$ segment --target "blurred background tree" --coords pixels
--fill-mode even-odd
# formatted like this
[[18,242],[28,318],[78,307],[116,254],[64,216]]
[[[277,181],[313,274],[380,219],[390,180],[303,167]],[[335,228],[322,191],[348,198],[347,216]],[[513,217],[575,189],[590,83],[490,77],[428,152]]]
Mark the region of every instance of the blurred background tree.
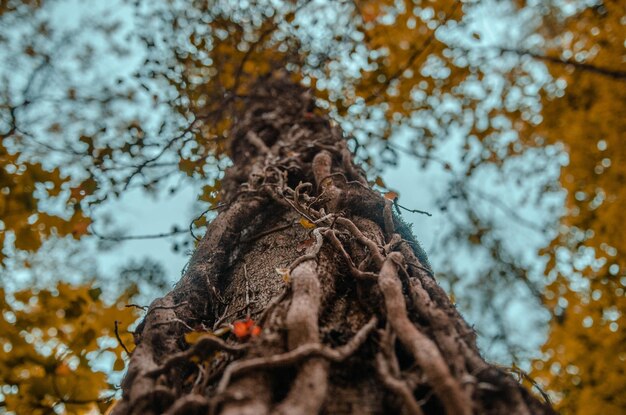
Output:
[[[624,49],[626,9],[618,2],[584,0],[558,1],[231,1],[153,2],[120,0],[95,6],[68,0],[30,1],[0,1],[0,235],[3,290],[1,411],[21,413],[102,410],[115,391],[114,370],[119,370],[135,309],[127,303],[146,304],[176,279],[176,266],[153,262],[163,256],[150,241],[165,237],[182,262],[220,200],[216,196],[228,158],[224,145],[230,120],[224,116],[258,76],[284,66],[306,85],[351,137],[350,144],[381,191],[396,191],[401,205],[434,213],[433,221],[409,214],[417,235],[436,234],[427,246],[437,277],[478,332],[486,354],[542,386],[564,413],[618,414],[626,411],[626,340],[624,336],[625,240],[621,235],[625,146],[619,137],[626,129]],[[126,213],[136,210],[145,218],[137,234],[128,232]],[[167,200],[180,200],[166,216],[167,224],[151,216]],[[90,375],[93,389],[74,392],[69,384]],[[431,194],[417,194],[410,181],[433,182]],[[120,340],[115,339],[115,321],[120,321]],[[451,249],[458,253],[456,261],[448,261]],[[107,351],[116,356],[96,359]],[[139,251],[149,259],[134,258]]]

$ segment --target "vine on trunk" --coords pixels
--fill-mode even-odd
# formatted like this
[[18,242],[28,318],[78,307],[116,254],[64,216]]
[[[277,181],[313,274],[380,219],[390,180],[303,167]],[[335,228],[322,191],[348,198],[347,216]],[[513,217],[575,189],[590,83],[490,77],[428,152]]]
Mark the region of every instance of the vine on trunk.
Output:
[[[371,189],[362,171],[353,164],[351,154],[339,128],[317,110],[307,91],[279,74],[258,83],[253,94],[239,98],[229,142],[233,165],[223,178],[223,207],[198,246],[184,277],[170,294],[154,302],[136,333],[136,346],[123,387],[124,397],[114,408],[114,414],[185,413],[258,414],[367,413],[464,414],[553,414],[549,406],[538,401],[511,377],[483,360],[475,344],[475,335],[455,309],[412,244],[397,232],[390,201]],[[236,335],[220,338],[208,334],[190,347],[183,339],[189,329],[218,332],[241,316],[228,310],[241,310],[248,318],[258,316],[263,332],[242,344]],[[270,271],[279,268],[282,279]]]

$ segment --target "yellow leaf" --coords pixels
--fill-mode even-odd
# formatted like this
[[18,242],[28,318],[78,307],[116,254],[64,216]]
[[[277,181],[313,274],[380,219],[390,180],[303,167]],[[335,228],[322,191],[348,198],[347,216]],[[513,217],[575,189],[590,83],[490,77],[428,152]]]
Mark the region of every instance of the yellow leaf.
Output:
[[179,164],[179,169],[186,174],[191,177],[193,175],[194,171],[196,168],[196,163],[190,160],[186,159],[181,159],[178,164]]
[[312,229],[316,228],[316,225],[310,221],[305,218],[301,218],[299,221],[300,224],[303,228],[308,229]]
[[113,368],[114,371],[120,371],[124,370],[125,366],[126,366],[124,360],[121,358],[117,358],[115,361]]
[[192,345],[196,343],[202,339],[202,338],[210,336],[215,336],[212,332],[206,331],[194,331],[185,334],[185,340],[188,344]]
[[278,274],[282,278],[285,283],[288,283],[290,280],[290,273],[288,268],[276,268],[275,270]]

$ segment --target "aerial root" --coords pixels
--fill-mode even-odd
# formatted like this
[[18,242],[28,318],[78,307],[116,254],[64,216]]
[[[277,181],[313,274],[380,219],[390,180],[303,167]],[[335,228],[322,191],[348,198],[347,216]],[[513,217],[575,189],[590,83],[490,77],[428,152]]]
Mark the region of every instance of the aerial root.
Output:
[[177,365],[188,361],[191,357],[196,356],[202,357],[207,356],[210,351],[217,350],[233,353],[238,353],[244,350],[249,346],[245,344],[235,345],[226,343],[225,341],[215,336],[208,336],[200,339],[187,350],[175,354],[169,358],[159,367],[145,373],[144,376],[152,378],[155,378],[173,368]]
[[387,358],[381,353],[376,354],[376,370],[384,385],[391,391],[401,398],[405,406],[410,414],[419,415],[423,415],[423,412],[420,407],[413,394],[413,392],[406,382],[392,375]]
[[387,257],[381,269],[378,284],[383,296],[388,321],[401,343],[428,377],[428,381],[448,414],[471,415],[471,402],[452,375],[436,344],[414,326],[408,317],[406,303],[402,289],[402,285],[398,277],[398,267],[402,265],[403,257],[399,252],[392,252]]
[[[409,319],[401,282],[398,276],[398,269],[407,272],[402,265],[404,258],[400,252],[390,252],[398,246],[406,245],[394,232],[390,203],[386,203],[384,218],[389,242],[384,248],[382,254],[379,246],[371,239],[365,236],[351,219],[337,217],[336,222],[344,227],[363,245],[367,247],[375,263],[381,263],[380,274],[369,273],[358,269],[339,240],[334,230],[325,230],[324,235],[344,258],[353,276],[359,279],[378,279],[380,288],[384,298],[387,317],[394,332],[398,334],[399,340],[413,356],[416,362],[425,372],[432,384],[433,390],[451,413],[469,414],[469,398],[454,378],[439,347],[443,347],[446,355],[456,356],[452,351],[459,351],[456,342],[461,340],[450,334],[442,332],[442,327],[436,327],[438,345],[418,330]],[[401,397],[406,407],[413,413],[422,413],[408,383],[395,377],[389,366],[389,361],[382,354],[377,357],[376,369],[385,385]],[[419,287],[413,285],[409,288],[413,299],[421,313],[428,321],[433,321],[433,315],[429,311],[434,305],[428,293]],[[453,363],[456,372],[467,373],[462,361]],[[444,312],[438,312],[437,317],[445,317],[444,321],[450,321]],[[453,334],[455,329],[449,327]]]
[[344,345],[334,349],[319,343],[311,343],[303,345],[293,350],[282,354],[237,361],[227,367],[221,379],[217,389],[217,393],[223,393],[229,385],[230,381],[233,377],[253,370],[277,368],[295,364],[309,357],[321,357],[327,360],[335,363],[339,363],[354,354],[365,341],[369,335],[375,328],[378,321],[374,316],[357,332],[349,342]]
[[390,200],[385,200],[385,205],[383,211],[384,229],[387,236],[389,239],[395,232],[395,226],[393,220],[393,215],[391,207],[393,202]]
[[323,150],[316,154],[312,163],[312,168],[316,183],[319,188],[326,178],[331,175],[332,156],[328,150]]
[[469,375],[467,371],[462,345],[463,340],[455,328],[450,316],[435,306],[419,279],[411,279],[409,282],[409,296],[417,310],[418,314],[431,323],[431,327],[433,331],[434,338],[438,346],[442,351],[446,360],[457,378],[468,378]]
[[163,415],[198,415],[205,414],[209,406],[209,401],[203,396],[196,394],[188,394],[190,395],[185,395],[178,399]]
[[136,413],[137,410],[143,410],[144,408],[163,407],[169,407],[176,399],[175,393],[169,388],[163,385],[159,385],[157,384],[145,392],[133,397],[133,401],[130,405],[130,408],[126,408],[115,406],[115,411],[120,410],[127,409],[129,414]]
[[315,244],[303,255],[295,259],[291,264],[288,269],[291,271],[295,271],[298,266],[308,261],[315,261],[323,243],[323,240],[321,232],[325,229],[323,228],[317,228],[313,230],[313,234],[315,238]]
[[402,401],[406,410],[411,414],[420,415],[424,415],[419,402],[417,402],[413,394],[413,384],[400,378],[400,370],[395,351],[395,342],[396,336],[387,322],[387,328],[379,331],[381,351],[376,355],[375,366],[378,374],[385,387],[398,396]]
[[372,240],[364,235],[360,230],[355,224],[354,222],[349,219],[342,217],[337,217],[336,222],[346,228],[359,242],[367,247],[374,262],[379,269],[383,264],[384,258],[378,245]]
[[261,155],[265,155],[271,152],[270,151],[270,150],[265,143],[253,130],[249,130],[247,134],[246,133],[246,137],[251,144],[258,150]]
[[[318,264],[317,257],[323,243],[323,239],[320,228],[316,228],[313,232],[316,242],[305,254],[299,258],[290,266],[291,272],[290,276],[292,292],[291,304],[287,312],[286,323],[288,346],[290,350],[308,344],[319,344],[319,317],[322,293],[317,268]],[[301,365],[288,393],[277,409],[276,413],[318,413],[325,399],[328,385],[328,362],[322,359],[310,359]]]
[[350,256],[345,249],[342,244],[337,237],[335,231],[331,230],[327,230],[324,234],[325,237],[327,237],[335,249],[341,253],[353,277],[360,280],[378,280],[378,274],[373,273],[359,270],[355,265]]
[[341,151],[342,163],[343,168],[344,168],[352,180],[355,180],[364,186],[368,186],[367,180],[362,173],[357,170],[352,161],[352,154],[349,149],[344,147]]
[[282,415],[315,413],[319,413],[325,400],[328,387],[328,377],[329,365],[327,361],[322,358],[314,357],[302,363],[294,380],[287,396],[276,408],[274,413]]
[[314,158],[312,164],[312,168],[315,180],[318,190],[322,190],[327,195],[327,199],[326,203],[330,211],[334,211],[342,193],[342,190],[336,186],[332,179],[332,155],[326,150],[321,150]]
[[269,415],[270,409],[271,394],[269,381],[263,373],[257,372],[238,379],[233,382],[225,394],[216,396],[211,402],[209,410],[209,415],[214,415],[219,407],[221,415]]

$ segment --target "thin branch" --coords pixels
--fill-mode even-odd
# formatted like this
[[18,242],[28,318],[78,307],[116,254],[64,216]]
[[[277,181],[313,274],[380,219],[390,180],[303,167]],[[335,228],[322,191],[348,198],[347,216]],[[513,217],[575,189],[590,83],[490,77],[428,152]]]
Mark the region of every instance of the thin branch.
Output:
[[115,320],[114,323],[114,332],[117,340],[120,346],[121,346],[128,356],[132,355],[123,342],[119,334],[119,329],[118,324],[121,323],[117,320]]
[[136,304],[130,303],[132,304],[126,304],[125,307],[127,308],[131,308],[131,307],[140,309],[144,311],[145,311],[149,308],[147,306],[143,306]]
[[90,231],[92,235],[97,237],[101,240],[112,241],[116,242],[130,240],[156,239],[161,238],[170,237],[179,234],[188,232],[182,229],[177,229],[173,230],[173,231],[155,234],[135,235],[119,236],[107,235],[103,235],[98,232],[92,227]]
[[395,203],[395,205],[402,209],[411,213],[416,213],[423,214],[427,216],[432,217],[432,214],[426,211],[424,211],[416,209],[411,209],[405,207],[405,206],[398,204],[400,203]]
[[[468,194],[473,194],[485,201],[490,203],[499,209],[504,213],[510,216],[517,221],[530,229],[535,231],[543,235],[546,231],[546,227],[529,220],[520,215],[515,209],[510,207],[498,197],[491,195],[476,188],[467,186]],[[466,190],[462,189],[460,190],[467,195]],[[469,197],[464,197],[467,199],[469,204]]]
[[626,81],[626,71],[624,71],[596,66],[585,62],[580,62],[569,59],[563,59],[558,57],[538,54],[538,53],[527,50],[521,50],[501,47],[497,49],[501,52],[512,53],[521,56],[528,56],[535,59],[566,66],[571,66],[577,69],[590,72],[615,79],[621,81]]
[[186,135],[194,130],[195,121],[192,122],[184,129],[177,135],[171,138],[159,152],[154,156],[146,160],[137,166],[137,167],[125,180],[125,185],[123,190],[127,190],[131,182],[135,176],[141,174],[143,170],[147,167],[152,163],[156,161],[172,146],[179,140],[185,137]]
[[549,396],[542,388],[540,384],[534,379],[525,371],[518,367],[507,368],[511,371],[518,374],[522,378],[530,382],[533,387],[538,391],[544,400],[548,405],[553,405]]

